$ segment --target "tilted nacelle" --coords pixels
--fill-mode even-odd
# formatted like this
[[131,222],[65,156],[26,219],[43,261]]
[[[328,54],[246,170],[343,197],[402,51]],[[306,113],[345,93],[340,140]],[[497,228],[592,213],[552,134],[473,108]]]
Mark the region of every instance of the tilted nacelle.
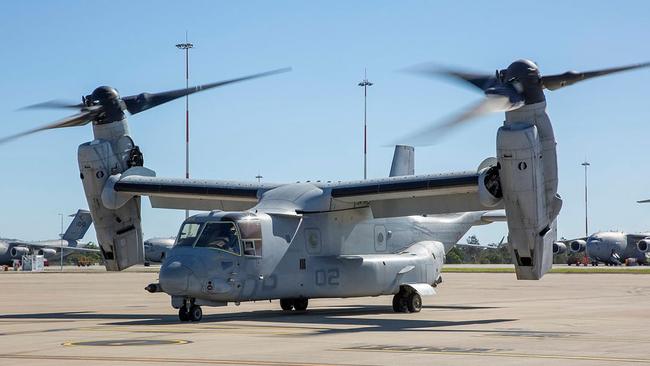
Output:
[[561,242],[554,242],[553,245],[553,254],[556,255],[562,254],[566,252],[567,250],[567,248],[565,244]]
[[639,240],[636,245],[638,251],[642,253],[646,253],[650,252],[650,238],[646,238],[646,239]]
[[497,156],[500,182],[509,230],[508,241],[513,258],[518,279],[539,279],[552,267],[552,245],[556,240],[555,220],[560,210],[562,201],[557,194],[557,168],[554,138],[550,121],[545,112],[545,102],[532,105],[527,105],[513,112],[506,113],[506,122],[497,132]]
[[102,200],[102,196],[106,183],[110,177],[120,174],[135,165],[142,165],[142,158],[139,150],[129,136],[126,121],[122,121],[103,125],[93,125],[96,140],[80,145],[78,149],[78,159],[81,178],[102,254],[108,271],[119,271],[135,264],[144,263],[144,250],[142,236],[140,208],[140,197],[129,197],[126,201],[112,207],[107,207]]
[[578,239],[580,240],[575,240],[571,241],[569,245],[569,249],[571,253],[580,253],[585,251],[586,249],[587,244],[585,240]]

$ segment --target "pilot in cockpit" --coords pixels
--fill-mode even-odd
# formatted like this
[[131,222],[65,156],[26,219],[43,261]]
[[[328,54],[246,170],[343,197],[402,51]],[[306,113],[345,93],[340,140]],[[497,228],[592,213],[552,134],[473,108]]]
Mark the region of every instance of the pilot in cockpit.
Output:
[[207,223],[204,228],[195,246],[198,247],[211,247],[233,253],[239,255],[240,251],[237,230],[234,223],[229,222],[215,222],[211,223]]

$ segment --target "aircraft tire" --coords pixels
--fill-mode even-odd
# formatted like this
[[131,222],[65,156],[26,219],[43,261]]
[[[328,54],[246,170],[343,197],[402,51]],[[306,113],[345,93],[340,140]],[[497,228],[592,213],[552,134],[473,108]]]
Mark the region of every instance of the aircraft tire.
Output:
[[280,305],[283,311],[289,311],[293,310],[294,306],[293,300],[291,299],[280,299]]
[[201,307],[197,305],[192,305],[188,313],[189,316],[189,320],[193,322],[197,322],[201,320],[202,318],[202,311]]
[[394,295],[392,303],[393,309],[395,312],[400,313],[404,313],[408,312],[408,308],[406,303],[406,299],[403,293],[400,290],[400,292]]
[[185,306],[181,306],[183,307],[179,308],[178,316],[180,321],[182,322],[186,322],[190,320],[189,318],[189,314],[186,307]]
[[416,312],[420,312],[422,307],[422,300],[420,295],[416,292],[412,292],[407,298],[406,304],[409,312],[413,313]]
[[306,298],[298,298],[293,301],[293,305],[295,310],[298,311],[306,311],[306,310],[308,306],[308,299]]

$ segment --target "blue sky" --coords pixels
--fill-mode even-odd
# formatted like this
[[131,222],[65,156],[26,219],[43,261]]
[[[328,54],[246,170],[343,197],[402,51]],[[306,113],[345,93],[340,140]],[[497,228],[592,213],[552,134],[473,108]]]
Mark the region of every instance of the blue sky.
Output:
[[[195,47],[191,52],[191,83],[204,83],[290,65],[293,72],[191,96],[191,176],[204,178],[250,180],[260,172],[266,181],[287,182],[311,179],[354,179],[362,177],[362,89],[355,85],[363,76],[364,66],[372,83],[368,98],[369,177],[387,176],[393,149],[382,147],[398,136],[450,115],[481,97],[474,90],[442,80],[421,78],[398,71],[421,61],[491,72],[519,58],[533,59],[546,74],[630,64],[650,60],[650,3],[646,1],[611,2],[577,1],[522,2],[518,1],[308,1],[273,2],[265,1],[218,2],[214,1],[64,1],[23,1],[0,3],[0,34],[3,41],[0,92],[0,135],[8,135],[64,117],[65,111],[16,111],[19,107],[56,98],[76,101],[99,85],[113,85],[124,95],[173,89],[184,86],[183,54],[173,46],[184,39],[186,29]],[[559,220],[559,234],[569,237],[583,234],[583,173],[580,162],[590,159],[590,219],[593,230],[619,229],[633,231],[650,229],[650,206],[636,205],[635,200],[650,197],[647,143],[650,130],[649,93],[650,69],[590,81],[547,94],[548,112],[555,126],[559,158],[560,192],[565,201]],[[90,126],[40,133],[0,147],[0,202],[0,235],[28,239],[52,238],[59,230],[59,212],[70,213],[86,205],[77,169],[76,146],[93,138]],[[132,135],[144,152],[146,165],[162,176],[184,175],[184,103],[180,100],[130,118]],[[416,173],[474,170],[484,158],[495,154],[495,135],[504,116],[490,114],[456,130],[436,145],[416,150]],[[143,206],[145,236],[176,234],[183,212],[151,209],[147,200]],[[504,224],[472,230],[483,241],[497,241],[506,233]]]

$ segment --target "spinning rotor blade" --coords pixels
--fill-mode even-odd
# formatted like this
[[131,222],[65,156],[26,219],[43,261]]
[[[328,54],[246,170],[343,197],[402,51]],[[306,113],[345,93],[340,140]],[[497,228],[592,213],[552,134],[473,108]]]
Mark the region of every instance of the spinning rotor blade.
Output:
[[580,73],[572,71],[554,75],[541,76],[537,65],[529,60],[521,59],[513,62],[505,69],[499,70],[493,75],[446,69],[430,65],[421,65],[408,70],[429,76],[438,75],[460,80],[482,90],[486,96],[486,100],[470,108],[456,117],[442,124],[427,128],[409,136],[409,145],[413,141],[428,141],[428,144],[444,130],[448,129],[477,116],[492,112],[505,112],[515,110],[527,104],[534,104],[544,102],[545,98],[543,89],[554,90],[585,80],[596,77],[650,66],[650,62],[626,66],[598,70]]
[[569,71],[562,74],[550,75],[541,77],[541,82],[544,88],[551,90],[555,90],[563,87],[568,86],[580,81],[609,74],[631,70],[650,66],[650,62],[620,67],[611,68],[592,71],[579,73],[574,71]]
[[404,144],[412,146],[426,146],[434,144],[435,140],[452,128],[456,127],[473,118],[486,114],[497,112],[502,112],[518,108],[519,104],[513,104],[508,96],[493,94],[489,94],[486,98],[478,103],[471,106],[461,113],[450,119],[442,123],[436,123],[409,135],[397,141],[391,145],[400,144]]
[[142,93],[138,95],[129,96],[122,98],[126,106],[127,111],[133,115],[184,96],[193,94],[197,92],[230,84],[271,75],[290,71],[292,68],[283,68],[265,72],[228,80],[207,84],[199,85],[185,89],[181,89],[157,93]]
[[8,142],[14,139],[35,133],[40,131],[58,128],[80,126],[87,124],[97,115],[98,109],[91,109],[65,118],[50,124],[35,128],[21,133],[6,137],[0,139],[0,144]]
[[70,102],[58,100],[51,100],[44,102],[35,104],[19,108],[19,110],[38,109],[80,109],[85,106],[80,103],[75,104]]
[[430,64],[425,64],[413,67],[406,70],[408,71],[427,76],[442,76],[457,80],[461,80],[474,86],[484,91],[497,84],[497,80],[494,75],[485,74],[462,71],[451,69],[449,69]]

